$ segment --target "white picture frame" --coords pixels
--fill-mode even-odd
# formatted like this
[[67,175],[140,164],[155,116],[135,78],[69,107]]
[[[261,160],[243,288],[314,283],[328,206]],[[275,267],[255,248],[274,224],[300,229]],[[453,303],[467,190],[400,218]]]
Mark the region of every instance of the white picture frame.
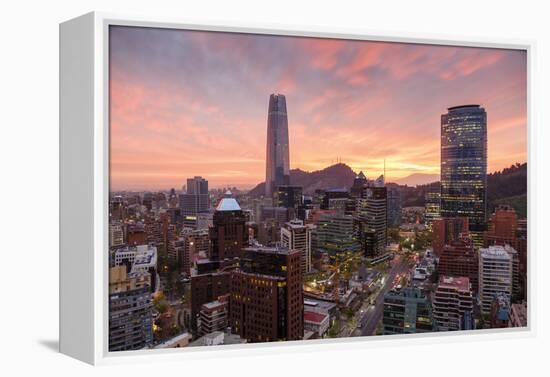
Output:
[[[149,18],[93,12],[60,24],[60,352],[91,364],[102,364],[124,362],[152,357],[164,359],[227,357],[235,353],[255,355],[276,351],[282,354],[294,352],[296,346],[306,350],[314,350],[321,346],[342,349],[349,347],[376,347],[402,342],[418,342],[475,341],[487,337],[534,336],[536,323],[534,285],[535,278],[533,242],[528,242],[528,328],[481,330],[471,333],[401,335],[393,337],[370,337],[240,345],[219,347],[215,349],[198,348],[110,352],[107,347],[108,311],[107,305],[108,289],[108,265],[107,250],[109,159],[108,78],[108,29],[110,25],[122,25],[197,30],[302,36],[478,47],[518,49],[527,51],[528,99],[527,111],[528,125],[528,198],[534,198],[532,179],[533,165],[534,131],[531,123],[533,55],[535,47],[534,41],[492,40],[408,33],[404,34],[340,29],[329,30],[310,27],[291,27],[276,25],[245,25],[234,23],[218,24],[205,21],[204,25],[180,20]],[[528,222],[535,218],[533,202],[528,200]],[[533,239],[531,226],[528,240]]]

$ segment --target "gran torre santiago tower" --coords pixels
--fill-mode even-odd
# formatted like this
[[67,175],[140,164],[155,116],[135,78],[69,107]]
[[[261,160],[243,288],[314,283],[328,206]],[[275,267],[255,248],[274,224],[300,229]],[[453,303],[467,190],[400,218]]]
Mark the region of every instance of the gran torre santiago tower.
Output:
[[289,141],[287,112],[285,95],[280,94],[271,94],[269,101],[267,129],[266,166],[266,176],[265,185],[266,191],[265,193],[266,197],[272,197],[274,191],[278,186],[289,185],[290,176],[289,175]]

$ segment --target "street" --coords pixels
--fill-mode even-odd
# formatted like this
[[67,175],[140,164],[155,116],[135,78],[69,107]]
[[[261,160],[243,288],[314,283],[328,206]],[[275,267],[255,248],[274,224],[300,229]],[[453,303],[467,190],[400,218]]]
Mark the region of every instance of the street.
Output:
[[376,328],[382,317],[383,313],[383,308],[384,294],[390,290],[393,286],[395,277],[400,274],[409,272],[413,264],[414,263],[400,255],[396,255],[393,261],[384,285],[377,295],[374,305],[369,306],[361,320],[361,335],[363,336],[374,335]]

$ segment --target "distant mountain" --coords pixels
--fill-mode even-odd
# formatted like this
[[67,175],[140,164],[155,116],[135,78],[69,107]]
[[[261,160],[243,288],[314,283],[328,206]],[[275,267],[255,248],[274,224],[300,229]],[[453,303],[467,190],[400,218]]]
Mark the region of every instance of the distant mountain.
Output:
[[440,178],[439,174],[414,173],[406,177],[397,179],[391,181],[395,183],[401,185],[414,186],[426,184],[438,181]]
[[[519,217],[526,217],[527,207],[527,163],[517,163],[507,168],[487,175],[487,207],[489,212],[493,212],[494,208],[500,204],[509,204],[518,212]],[[305,194],[312,194],[318,189],[325,190],[333,188],[349,188],[353,183],[356,174],[347,164],[339,163],[318,171],[309,172],[298,169],[290,170],[290,184],[302,187]],[[440,188],[439,175],[417,173],[391,183],[386,186],[396,188],[401,192],[402,206],[425,206],[425,196],[428,191],[438,191]],[[248,193],[252,196],[259,197],[265,195],[265,183],[261,182]]]
[[520,217],[527,217],[527,163],[517,163],[508,168],[492,173],[487,176],[487,193],[488,211],[492,212],[497,205],[503,204],[507,204],[513,207]]
[[[290,172],[290,185],[302,186],[304,194],[313,194],[318,189],[324,190],[334,188],[350,188],[356,175],[356,173],[348,166],[342,163],[338,163],[321,170],[309,172],[299,169],[292,169]],[[261,182],[248,193],[252,196],[259,197],[265,194],[265,182]]]
[[[507,204],[513,207],[520,217],[527,217],[527,163],[517,163],[507,168],[487,175],[487,208],[489,213],[493,212],[496,206],[503,204]],[[402,196],[402,206],[424,206],[426,192],[439,190],[440,186],[439,181],[426,184],[420,184],[415,187],[407,186],[399,186]]]

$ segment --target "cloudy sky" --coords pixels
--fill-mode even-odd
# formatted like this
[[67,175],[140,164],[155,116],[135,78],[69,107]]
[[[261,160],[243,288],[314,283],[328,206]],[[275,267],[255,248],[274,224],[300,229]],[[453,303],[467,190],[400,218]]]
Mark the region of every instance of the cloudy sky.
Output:
[[286,94],[289,124],[291,167],[310,171],[325,168],[339,159],[357,171],[364,170],[369,178],[382,173],[385,158],[388,181],[395,180],[416,173],[439,174],[440,116],[451,106],[476,103],[483,106],[488,114],[489,171],[496,171],[513,163],[526,161],[526,54],[522,51],[290,37],[126,27],[110,27],[110,97],[111,189],[155,189],[180,188],[188,177],[200,175],[209,180],[211,187],[232,185],[250,187],[264,180],[267,109],[270,92]]

